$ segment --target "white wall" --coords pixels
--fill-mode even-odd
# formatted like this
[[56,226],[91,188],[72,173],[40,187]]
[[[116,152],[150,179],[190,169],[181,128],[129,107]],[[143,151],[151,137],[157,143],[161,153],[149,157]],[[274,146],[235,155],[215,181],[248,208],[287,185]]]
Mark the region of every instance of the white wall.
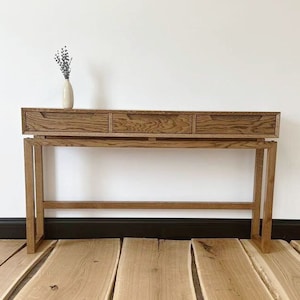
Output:
[[[67,44],[73,59],[71,81],[74,88],[76,108],[93,108],[175,110],[282,111],[274,205],[274,218],[299,219],[300,213],[300,122],[299,118],[300,102],[300,2],[296,0],[255,0],[249,1],[225,0],[126,0],[89,0],[85,1],[71,0],[60,1],[56,0],[1,1],[0,20],[0,91],[1,111],[0,126],[2,130],[0,153],[0,217],[25,217],[23,152],[20,111],[20,107],[61,107],[61,99],[63,78],[53,58],[57,49]],[[168,150],[134,149],[57,149],[47,148],[46,153],[46,195],[47,199],[152,200],[226,200],[247,201],[252,197],[253,153],[249,151]],[[53,211],[48,216],[127,217],[250,217],[250,212],[205,211]]]

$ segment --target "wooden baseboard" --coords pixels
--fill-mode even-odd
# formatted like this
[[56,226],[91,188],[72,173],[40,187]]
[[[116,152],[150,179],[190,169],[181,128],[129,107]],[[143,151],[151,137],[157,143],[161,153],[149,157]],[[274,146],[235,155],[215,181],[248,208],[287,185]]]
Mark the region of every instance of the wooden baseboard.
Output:
[[[250,219],[203,219],[147,218],[50,218],[45,219],[46,239],[88,238],[127,237],[152,237],[166,239],[188,239],[197,237],[210,238],[214,238],[218,237],[223,238],[231,237],[242,238],[249,238],[250,228]],[[288,241],[292,239],[300,239],[300,220],[281,220],[277,219],[273,221],[272,239],[283,239]],[[25,226],[25,218],[0,218],[0,239],[24,239],[26,235]]]

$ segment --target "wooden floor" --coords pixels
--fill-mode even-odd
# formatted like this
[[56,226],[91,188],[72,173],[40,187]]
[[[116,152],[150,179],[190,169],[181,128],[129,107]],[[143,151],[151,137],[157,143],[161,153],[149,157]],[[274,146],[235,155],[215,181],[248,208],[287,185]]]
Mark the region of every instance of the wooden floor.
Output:
[[281,240],[272,240],[272,252],[268,254],[262,254],[258,248],[249,240],[227,239],[196,239],[183,241],[148,239],[125,238],[124,240],[114,239],[72,240],[44,241],[36,254],[26,254],[26,242],[22,240],[0,240],[0,299],[62,299],[66,300],[87,299],[141,300],[212,299],[256,299],[260,300],[271,299],[300,299],[300,241],[292,241],[290,244]]

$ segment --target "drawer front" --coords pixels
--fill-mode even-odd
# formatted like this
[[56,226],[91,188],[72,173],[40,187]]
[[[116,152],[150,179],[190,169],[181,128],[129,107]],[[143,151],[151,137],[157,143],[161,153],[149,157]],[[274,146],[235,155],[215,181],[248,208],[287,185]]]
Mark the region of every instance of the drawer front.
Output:
[[88,112],[53,112],[31,111],[26,111],[25,115],[23,127],[25,133],[31,133],[36,134],[40,133],[43,135],[47,133],[50,133],[54,135],[68,135],[68,133],[72,134],[76,133],[80,136],[80,133],[104,133],[108,132],[108,113]]
[[179,114],[149,113],[145,114],[135,113],[113,113],[112,120],[112,133],[133,133],[156,134],[192,134],[192,114]]
[[217,114],[212,113],[208,115],[206,114],[197,114],[196,117],[196,129],[195,127],[196,134],[226,135],[235,137],[239,136],[260,137],[278,137],[279,119],[279,114],[276,113],[272,114],[257,114],[253,113],[249,114]]

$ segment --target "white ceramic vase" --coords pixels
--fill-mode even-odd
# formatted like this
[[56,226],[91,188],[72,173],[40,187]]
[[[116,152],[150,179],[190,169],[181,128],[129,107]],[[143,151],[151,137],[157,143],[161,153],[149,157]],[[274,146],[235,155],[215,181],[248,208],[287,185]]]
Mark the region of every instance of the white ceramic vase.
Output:
[[73,107],[74,102],[73,89],[71,84],[69,80],[70,79],[65,79],[63,91],[63,108],[66,109],[72,109]]

